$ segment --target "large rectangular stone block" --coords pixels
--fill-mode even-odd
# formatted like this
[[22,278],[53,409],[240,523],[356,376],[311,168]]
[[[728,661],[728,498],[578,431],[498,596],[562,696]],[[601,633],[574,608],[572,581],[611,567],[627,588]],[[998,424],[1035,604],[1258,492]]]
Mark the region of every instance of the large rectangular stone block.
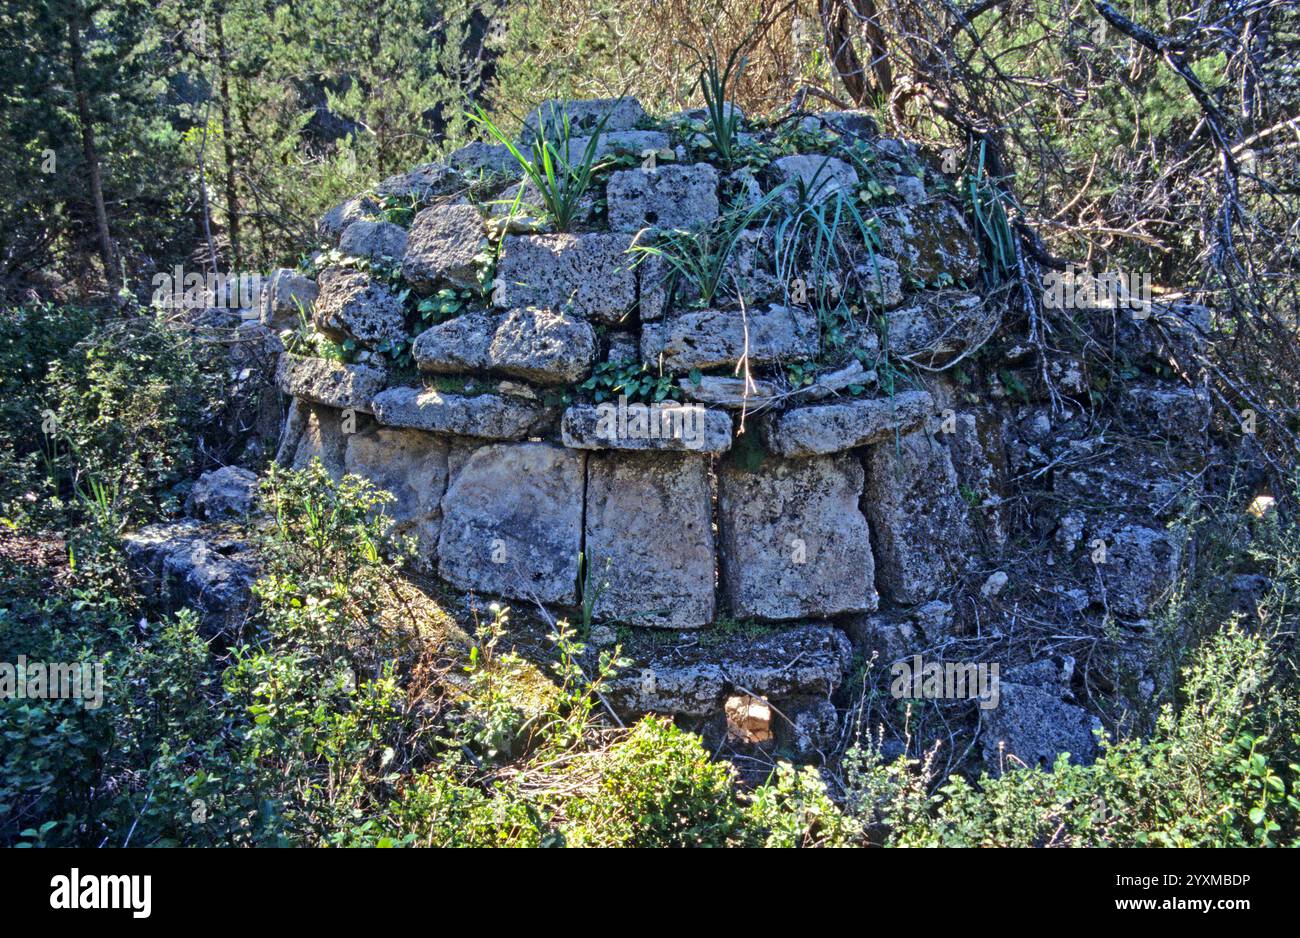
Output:
[[577,602],[578,557],[581,550],[585,454],[543,443],[489,444],[474,451],[455,476],[442,500],[442,521],[438,551],[440,576],[456,587],[518,599],[571,605]]
[[586,556],[589,586],[598,591],[594,607],[595,616],[602,621],[615,620],[635,625],[686,628],[703,626],[714,619],[715,559],[708,457],[668,453],[602,453],[589,456],[586,511]]
[[891,397],[872,399],[850,399],[795,408],[766,418],[761,425],[764,442],[769,450],[780,455],[793,457],[833,453],[881,441],[899,432],[908,432],[914,429],[931,413],[933,406],[931,395],[924,391],[903,391]]
[[413,536],[417,539],[418,559],[422,567],[433,567],[441,524],[440,502],[447,483],[449,440],[415,430],[371,426],[364,431],[346,435],[344,471],[363,477],[394,496],[394,501],[384,506],[384,513],[394,521],[391,533],[401,536]]
[[451,374],[485,370],[541,384],[570,384],[583,380],[590,372],[596,351],[596,335],[587,320],[554,311],[522,308],[502,313],[468,312],[446,322],[435,325],[418,336],[412,345],[412,354],[421,371]]
[[606,188],[610,229],[617,231],[635,232],[646,228],[679,229],[695,230],[711,223],[719,214],[717,170],[707,164],[684,165],[662,165],[652,169],[632,169],[616,171],[611,176]]
[[743,313],[739,310],[703,310],[673,315],[659,321],[643,324],[641,351],[643,361],[656,368],[661,364],[666,371],[681,372],[735,365],[746,353],[751,367],[816,357],[819,346],[819,333],[816,315],[812,310],[794,307],[773,306]]
[[376,396],[373,402],[376,419],[383,425],[424,430],[429,432],[473,437],[481,439],[521,439],[538,433],[555,415],[556,409],[536,401],[490,393],[473,395],[446,393],[433,389],[400,387],[390,389]]
[[960,575],[964,558],[972,540],[965,504],[961,497],[949,449],[922,429],[895,440],[888,440],[870,447],[865,458],[867,479],[864,507],[871,524],[878,582],[883,595],[899,604],[914,604],[927,599]]
[[589,233],[506,236],[497,269],[493,303],[499,308],[534,307],[567,311],[576,315],[604,322],[616,322],[634,310],[637,300],[635,257],[628,252],[632,236],[621,234]]
[[858,508],[864,482],[861,464],[847,455],[798,459],[766,458],[754,473],[724,462],[719,468],[718,518],[723,593],[734,616],[780,620],[868,611],[876,607],[873,558],[867,521]]
[[343,363],[326,359],[301,357],[286,353],[280,356],[275,377],[277,387],[286,394],[309,402],[339,409],[352,408],[363,411],[369,411],[373,397],[383,389],[387,379],[387,370],[364,365]]

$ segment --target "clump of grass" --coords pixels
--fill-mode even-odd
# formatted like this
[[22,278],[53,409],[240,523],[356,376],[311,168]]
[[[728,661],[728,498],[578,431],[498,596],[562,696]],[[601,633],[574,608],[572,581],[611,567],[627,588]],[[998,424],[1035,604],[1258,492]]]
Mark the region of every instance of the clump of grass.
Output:
[[711,39],[704,52],[692,48],[701,66],[697,84],[704,98],[708,117],[708,128],[701,133],[709,142],[720,161],[731,167],[738,157],[740,117],[738,112],[728,99],[730,89],[739,78],[747,63],[747,58],[742,55],[743,43],[732,50],[723,64]]
[[574,138],[567,110],[561,106],[559,117],[549,126],[544,112],[539,115],[537,132],[531,146],[531,155],[525,155],[508,135],[493,123],[481,106],[471,118],[485,127],[489,135],[505,146],[520,166],[526,178],[536,188],[543,209],[558,231],[568,231],[579,216],[582,198],[590,187],[596,163],[600,136],[608,119],[608,114],[600,120],[589,136],[582,153],[576,160],[572,159],[570,143]]

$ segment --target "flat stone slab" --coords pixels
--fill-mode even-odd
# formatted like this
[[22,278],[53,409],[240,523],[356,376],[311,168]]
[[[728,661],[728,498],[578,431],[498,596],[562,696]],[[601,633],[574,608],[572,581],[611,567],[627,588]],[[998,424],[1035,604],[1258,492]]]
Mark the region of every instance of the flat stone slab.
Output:
[[782,456],[797,457],[834,453],[885,440],[896,432],[905,433],[917,427],[933,410],[934,405],[930,393],[923,391],[905,391],[888,398],[842,400],[800,407],[766,418],[762,425],[763,439],[769,451]]
[[325,359],[294,356],[286,353],[280,356],[275,378],[277,386],[286,394],[313,403],[339,409],[353,408],[365,412],[369,411],[373,397],[383,389],[387,380],[387,370],[366,365],[343,363]]
[[867,521],[859,509],[864,480],[861,463],[847,455],[789,460],[768,456],[754,473],[724,462],[718,468],[718,516],[722,591],[733,616],[780,620],[869,611],[876,609],[874,565]]
[[498,268],[493,303],[500,308],[534,307],[568,311],[575,315],[608,323],[618,321],[636,307],[637,295],[634,256],[627,253],[632,237],[621,234],[592,233],[506,236]]
[[489,444],[473,451],[451,482],[441,504],[443,518],[438,550],[440,576],[458,588],[524,600],[574,605],[578,598],[578,557],[582,547],[583,492],[586,454],[543,443]]
[[662,165],[650,170],[640,168],[617,171],[611,174],[606,190],[610,230],[632,232],[647,228],[678,228],[692,230],[704,227],[719,216],[717,171],[709,164]]
[[688,378],[679,379],[678,386],[686,396],[702,403],[730,409],[747,408],[752,411],[761,409],[772,404],[778,393],[777,385],[768,381],[720,376],[701,376],[697,384]]
[[665,371],[681,372],[735,365],[747,351],[750,366],[774,364],[778,362],[809,359],[816,356],[820,341],[815,312],[801,308],[773,306],[768,308],[748,311],[748,345],[746,345],[746,319],[739,310],[706,310],[684,313],[643,325],[641,351],[643,361],[657,368],[661,364]]
[[485,370],[545,385],[572,384],[589,376],[595,358],[597,343],[595,332],[586,320],[558,312],[520,307],[503,313],[470,312],[430,328],[415,339],[411,351],[421,371],[449,374]]
[[530,145],[543,129],[552,138],[557,136],[567,118],[570,137],[588,135],[600,125],[602,133],[609,133],[633,130],[647,115],[637,98],[625,96],[619,98],[585,99],[565,101],[557,99],[545,101],[525,117],[519,138],[523,144]]
[[863,504],[870,521],[875,551],[877,583],[883,596],[899,604],[916,604],[932,596],[961,574],[972,536],[949,449],[924,430],[918,430],[894,440],[890,439],[870,447],[866,456],[867,485]]
[[837,192],[856,201],[856,191],[859,184],[857,173],[851,165],[837,158],[812,154],[782,157],[774,161],[773,167],[780,182],[792,184],[792,189],[787,191],[787,197],[792,201],[797,184],[802,182],[810,201],[815,204],[829,198]]
[[447,484],[449,440],[415,430],[371,426],[364,431],[347,435],[345,439],[344,468],[346,472],[363,477],[394,496],[394,501],[384,506],[382,511],[393,520],[392,534],[416,537],[419,563],[422,567],[431,568],[434,562],[441,524],[441,499]]
[[385,426],[412,428],[434,433],[458,435],[495,440],[518,440],[538,433],[555,417],[555,408],[522,398],[488,393],[474,395],[446,393],[431,389],[398,386],[375,396],[372,406],[377,420]]
[[778,701],[804,695],[827,697],[839,686],[848,671],[853,653],[846,635],[831,625],[807,625],[790,626],[767,634],[730,636],[691,645],[638,644],[634,639],[623,651],[635,664],[612,678],[606,693],[613,706],[625,713],[653,712],[686,716],[707,716],[722,712],[726,697],[734,693],[747,693]]
[[403,337],[405,333],[405,310],[401,301],[385,284],[372,280],[368,274],[335,268],[322,272],[319,283],[319,292],[312,315],[317,329],[330,338],[340,342],[350,338],[362,343],[370,344]]
[[675,451],[716,454],[729,451],[732,440],[732,421],[728,414],[695,404],[679,404],[667,401],[656,404],[627,403],[623,401],[588,405],[574,405],[565,410],[561,423],[561,434],[564,445],[571,448],[594,450]]
[[602,453],[589,456],[586,495],[586,580],[596,596],[593,610],[596,620],[669,628],[696,628],[714,621],[715,558],[708,458],[702,456],[668,453]]
[[478,285],[478,270],[476,259],[487,244],[483,219],[476,207],[469,204],[450,204],[428,207],[416,215],[409,231],[406,252],[402,260],[402,276],[417,289],[428,290],[443,284],[461,288],[472,288]]

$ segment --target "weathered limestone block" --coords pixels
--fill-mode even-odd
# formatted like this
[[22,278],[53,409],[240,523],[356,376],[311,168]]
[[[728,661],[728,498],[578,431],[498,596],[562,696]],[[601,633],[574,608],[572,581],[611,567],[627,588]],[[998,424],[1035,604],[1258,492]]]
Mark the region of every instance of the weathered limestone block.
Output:
[[363,257],[373,260],[401,260],[406,250],[408,237],[406,230],[395,224],[385,221],[359,220],[351,223],[342,233],[339,246],[341,251],[352,256]]
[[583,489],[586,454],[542,443],[490,444],[475,450],[455,477],[442,500],[442,523],[438,551],[440,576],[457,587],[520,599],[573,605],[577,601],[578,556],[582,548]]
[[776,725],[776,737],[779,747],[801,761],[825,760],[838,744],[840,725],[839,714],[831,700],[825,697],[802,697],[784,701],[781,708],[787,719],[779,720]]
[[[1136,524],[1128,524],[1111,533],[1103,530],[1089,544],[1098,539],[1104,542],[1104,561],[1096,563],[1104,588],[1104,600],[1109,609],[1117,615],[1138,617],[1149,614],[1160,601],[1166,598],[1177,578],[1182,557],[1181,542],[1177,531],[1160,530]],[[1102,558],[1103,554],[1094,549],[1089,552],[1089,558]]]
[[310,414],[310,403],[295,397],[290,397],[287,413],[280,434],[274,461],[277,465],[286,468],[291,467]]
[[301,316],[311,316],[318,293],[317,283],[291,269],[279,268],[273,272],[262,294],[260,320],[263,325],[276,330],[297,327]]
[[645,323],[661,319],[667,311],[674,274],[672,266],[661,257],[647,254],[639,258],[636,265],[636,273],[638,280],[639,301],[638,306],[641,321]]
[[970,493],[973,504],[971,510],[972,520],[990,542],[996,545],[1004,544],[1007,537],[1007,525],[1002,505],[1007,474],[1007,462],[1000,431],[1000,422],[972,413],[952,413],[950,427],[946,415],[943,422],[942,438],[950,448],[955,470],[962,490]]
[[402,261],[402,276],[417,289],[430,290],[443,284],[470,289],[478,284],[478,269],[475,261],[486,244],[484,224],[478,209],[469,203],[434,205],[416,214],[409,231],[406,251]]
[[887,309],[896,306],[903,301],[902,277],[898,264],[894,261],[880,255],[873,255],[855,267],[855,272],[861,282],[864,298],[874,306]]
[[795,199],[795,190],[801,181],[810,201],[815,204],[829,198],[837,192],[848,198],[856,200],[856,192],[859,182],[856,171],[851,165],[837,158],[813,154],[788,156],[776,160],[773,165],[780,182],[792,184],[787,191],[787,199]]
[[682,166],[667,164],[649,170],[640,168],[616,171],[611,175],[606,189],[610,230],[632,232],[647,228],[678,228],[692,230],[703,227],[718,217],[718,172],[707,163]]
[[637,300],[634,257],[627,252],[632,240],[629,235],[594,233],[506,236],[498,267],[493,303],[500,308],[535,307],[570,311],[575,315],[606,322],[617,322],[634,308]]
[[752,693],[776,701],[804,695],[829,696],[843,680],[852,659],[850,644],[842,632],[828,625],[798,625],[763,636],[742,635],[666,650],[648,643],[644,649],[634,642],[623,649],[636,665],[614,676],[607,694],[613,706],[626,714],[652,712],[689,716],[719,715],[732,692]]
[[310,403],[307,407],[306,418],[291,463],[292,469],[304,469],[314,460],[319,460],[327,473],[336,480],[344,474],[344,458],[347,435],[341,410]]
[[982,735],[984,759],[994,775],[1014,765],[1011,755],[1031,767],[1052,768],[1059,753],[1069,752],[1073,764],[1089,764],[1097,754],[1097,741],[1094,731],[1103,727],[1099,720],[1080,707],[1062,700],[1058,688],[1004,681],[999,683],[999,701],[997,706],[983,711],[984,727]]
[[890,353],[909,358],[931,367],[945,362],[986,337],[998,324],[997,314],[976,294],[946,291],[926,294],[907,306],[890,311],[886,317]]
[[357,196],[343,202],[326,212],[317,222],[317,231],[324,238],[332,242],[337,240],[345,228],[355,221],[380,217],[381,211],[379,204],[367,196]]
[[599,591],[593,609],[596,619],[670,628],[696,628],[714,621],[715,568],[709,467],[707,457],[668,453],[602,453],[589,456],[586,496],[586,555],[588,587]]
[[1121,413],[1147,436],[1167,439],[1177,444],[1195,443],[1204,437],[1211,416],[1211,401],[1209,393],[1204,389],[1171,384],[1147,386],[1129,386],[1120,401]]
[[336,341],[343,341],[349,338],[367,344],[400,338],[405,335],[405,312],[402,302],[386,285],[372,280],[368,274],[337,269],[323,271],[320,278],[320,291],[314,307],[313,318],[318,330]]
[[901,207],[880,213],[884,223],[880,230],[885,252],[899,264],[904,276],[926,284],[935,284],[945,272],[955,281],[973,282],[980,269],[980,253],[976,242],[960,212],[946,201],[918,206]]
[[[598,160],[609,156],[620,155],[640,156],[647,150],[660,151],[670,148],[670,139],[667,134],[659,131],[641,130],[602,132],[596,144],[594,158]],[[570,138],[567,152],[570,163],[576,165],[580,163],[590,143],[590,136],[576,136]]]
[[520,136],[521,144],[530,145],[542,131],[550,138],[559,138],[566,118],[570,137],[588,134],[600,127],[602,134],[633,130],[647,115],[638,99],[626,96],[621,98],[589,99],[566,101],[548,100],[526,116]]
[[369,411],[373,397],[383,389],[387,380],[387,370],[366,365],[343,363],[325,359],[300,357],[284,353],[280,359],[276,374],[276,382],[281,391],[296,398],[338,409],[352,408],[365,412]]
[[800,407],[767,417],[761,425],[764,441],[769,451],[787,457],[828,454],[878,442],[915,428],[932,412],[934,402],[927,391],[901,391],[890,398],[863,399],[857,398]]
[[460,180],[452,173],[446,165],[439,163],[429,163],[418,166],[407,172],[388,177],[376,186],[376,192],[382,196],[392,196],[403,199],[413,199],[422,200],[454,191],[460,184]]
[[698,384],[687,378],[679,379],[678,384],[685,396],[702,403],[732,409],[747,407],[751,412],[770,405],[779,391],[774,382],[722,376],[701,376]]
[[879,132],[875,119],[865,110],[844,110],[842,111],[819,111],[818,116],[828,128],[839,135],[853,138],[870,139],[877,137]]
[[558,312],[521,308],[502,313],[470,312],[432,327],[416,338],[412,348],[413,357],[422,371],[445,374],[479,370],[487,370],[541,384],[570,384],[587,378],[595,357],[597,336],[585,320]]
[[661,362],[665,371],[678,372],[735,365],[747,350],[750,366],[774,364],[784,360],[800,360],[816,357],[819,337],[816,315],[811,309],[773,306],[748,313],[748,344],[746,340],[745,319],[739,310],[706,310],[684,313],[643,325],[641,351],[643,361],[657,368]]
[[168,610],[190,608],[198,613],[201,632],[207,638],[220,636],[230,640],[236,639],[255,605],[251,587],[258,577],[258,563],[255,551],[242,541],[222,535],[219,531],[190,520],[173,524],[155,524],[123,536],[123,546],[127,560],[147,591]]
[[383,425],[424,430],[428,432],[466,436],[484,439],[517,440],[539,433],[555,415],[555,409],[535,401],[489,393],[473,395],[446,393],[431,389],[399,387],[382,392],[374,398],[373,407],[376,418]]
[[882,595],[902,605],[924,601],[959,574],[972,538],[949,449],[931,437],[925,430],[918,430],[895,440],[889,439],[871,446],[866,455],[867,483],[863,504],[871,523],[877,579]]
[[791,460],[770,457],[753,473],[725,463],[718,470],[719,488],[718,505],[722,590],[733,616],[780,620],[874,610],[876,603],[873,560],[867,521],[858,508],[864,480],[861,464],[847,455]]
[[258,477],[255,473],[237,466],[226,466],[219,469],[203,473],[195,483],[187,497],[185,507],[187,514],[197,519],[213,521],[244,517],[250,515],[256,505],[258,486]]
[[732,442],[732,421],[728,414],[693,404],[683,405],[668,401],[652,405],[605,402],[595,405],[574,405],[565,410],[561,423],[563,445],[571,448],[597,450],[686,451],[705,454],[719,454],[729,450]]
[[509,175],[518,176],[521,172],[521,166],[504,144],[492,144],[480,141],[474,141],[450,153],[447,158],[448,164],[464,176],[472,177],[480,174]]
[[418,558],[423,566],[433,566],[441,523],[440,502],[447,484],[447,457],[450,444],[447,439],[413,430],[373,426],[363,431],[346,436],[344,463],[345,472],[363,477],[394,496],[395,500],[381,509],[394,522],[390,533],[417,538]]

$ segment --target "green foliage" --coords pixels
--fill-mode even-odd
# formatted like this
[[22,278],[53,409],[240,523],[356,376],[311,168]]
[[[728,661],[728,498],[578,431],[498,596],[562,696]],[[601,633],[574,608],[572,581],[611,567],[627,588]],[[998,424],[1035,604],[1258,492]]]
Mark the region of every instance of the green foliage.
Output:
[[537,192],[545,212],[558,231],[565,232],[577,221],[583,209],[582,200],[590,187],[596,163],[600,137],[609,115],[600,120],[591,132],[582,152],[575,160],[571,151],[571,142],[579,138],[573,136],[567,109],[560,103],[558,116],[546,109],[539,116],[529,156],[522,153],[511,137],[499,128],[480,107],[473,118],[498,142],[505,145]]
[[601,362],[596,365],[590,378],[579,385],[580,389],[590,393],[594,401],[599,403],[625,395],[629,403],[655,403],[670,399],[678,399],[680,392],[670,375],[655,375],[648,365],[636,359]]
[[710,39],[706,52],[695,51],[701,67],[697,85],[704,99],[707,116],[707,127],[701,132],[720,162],[727,166],[733,165],[737,160],[739,145],[740,116],[730,99],[730,90],[743,71],[747,60],[741,54],[743,46],[734,47],[723,64],[716,47]]
[[50,442],[52,467],[81,498],[92,497],[93,490],[110,493],[113,508],[126,521],[138,521],[160,510],[176,509],[184,494],[182,483],[194,476],[201,433],[214,428],[224,407],[223,395],[225,376],[217,355],[221,347],[201,343],[157,317],[135,316],[106,322],[50,366],[46,386],[54,421]]
[[569,821],[564,830],[567,843],[576,846],[638,846],[642,847],[729,846],[743,835],[744,813],[732,795],[733,770],[725,763],[711,761],[696,736],[682,732],[668,720],[649,716],[638,723],[625,738],[601,755],[594,792],[577,797],[565,807]]

